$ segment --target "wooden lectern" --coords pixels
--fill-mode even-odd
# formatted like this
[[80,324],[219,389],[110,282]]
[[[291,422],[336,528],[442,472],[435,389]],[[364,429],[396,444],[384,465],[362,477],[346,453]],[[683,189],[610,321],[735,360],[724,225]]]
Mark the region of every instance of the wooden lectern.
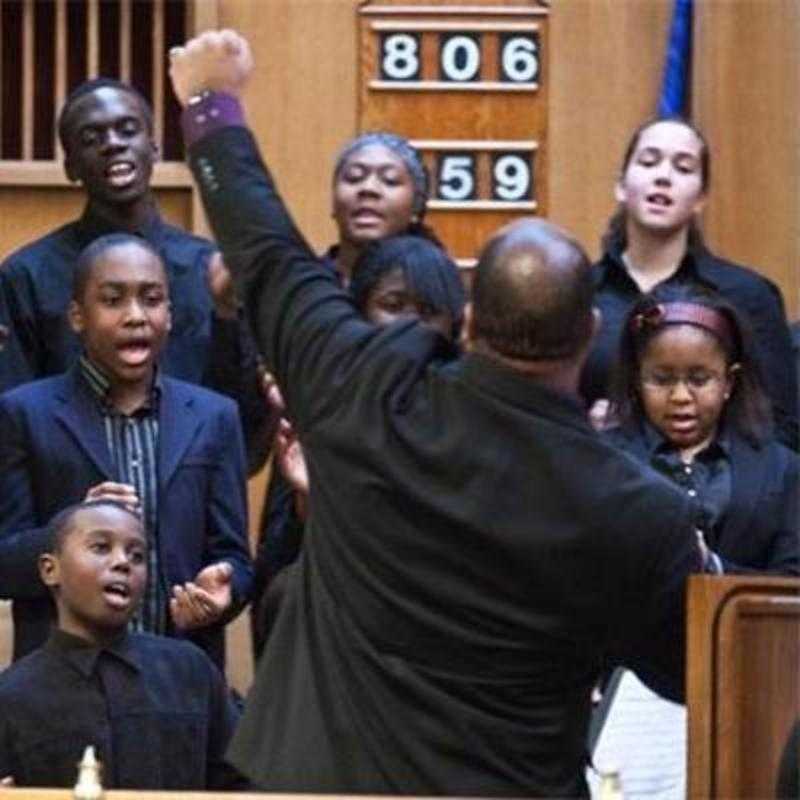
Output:
[[688,596],[687,701],[688,719],[688,798],[774,798],[779,766],[793,726],[800,717],[800,579],[757,576],[716,577],[697,576],[690,578]]

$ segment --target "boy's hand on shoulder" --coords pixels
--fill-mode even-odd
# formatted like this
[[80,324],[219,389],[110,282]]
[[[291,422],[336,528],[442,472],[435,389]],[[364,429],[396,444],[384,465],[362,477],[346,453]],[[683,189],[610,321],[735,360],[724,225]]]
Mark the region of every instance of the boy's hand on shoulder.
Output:
[[170,611],[173,622],[178,629],[189,630],[213,624],[227,611],[233,601],[231,582],[233,569],[230,563],[222,561],[208,566],[201,570],[192,582],[173,587],[173,596],[170,601]]
[[89,488],[85,497],[85,502],[98,501],[110,501],[124,506],[135,513],[140,513],[140,508],[139,499],[135,489],[132,485],[106,481]]

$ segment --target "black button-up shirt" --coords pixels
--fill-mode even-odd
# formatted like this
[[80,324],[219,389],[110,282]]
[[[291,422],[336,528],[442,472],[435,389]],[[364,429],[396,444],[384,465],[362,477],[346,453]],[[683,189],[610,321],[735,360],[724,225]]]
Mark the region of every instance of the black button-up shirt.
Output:
[[682,488],[697,505],[698,510],[697,527],[703,531],[707,544],[713,548],[720,532],[731,498],[732,477],[729,446],[724,435],[718,437],[695,456],[691,463],[684,463],[679,450],[649,425],[644,425],[644,436],[649,455],[649,462],[652,467]]
[[77,774],[77,764],[86,745],[93,745],[103,765],[103,784],[108,788],[131,788],[161,790],[200,790],[237,787],[236,775],[222,757],[238,716],[221,675],[203,652],[188,642],[143,634],[126,634],[102,649],[57,629],[44,646],[14,664],[0,675],[0,776],[12,775],[18,786],[74,786]]

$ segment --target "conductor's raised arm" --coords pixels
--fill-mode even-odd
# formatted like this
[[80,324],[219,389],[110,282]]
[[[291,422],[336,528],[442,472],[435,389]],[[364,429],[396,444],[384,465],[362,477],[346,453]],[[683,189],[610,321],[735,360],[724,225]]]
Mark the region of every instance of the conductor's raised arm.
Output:
[[188,41],[184,46],[171,48],[169,72],[176,98],[184,108],[193,97],[201,95],[205,91],[216,91],[240,97],[243,90],[253,70],[253,60],[248,41],[231,29],[217,31],[207,31]]

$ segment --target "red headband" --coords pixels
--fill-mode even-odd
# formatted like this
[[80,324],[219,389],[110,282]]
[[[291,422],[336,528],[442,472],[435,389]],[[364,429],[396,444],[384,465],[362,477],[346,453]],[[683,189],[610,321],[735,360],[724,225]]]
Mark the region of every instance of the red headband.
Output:
[[736,352],[735,339],[731,324],[725,315],[710,307],[696,303],[688,302],[670,302],[655,305],[645,311],[635,315],[630,322],[631,329],[637,334],[647,328],[654,330],[666,324],[692,324],[707,330],[719,338],[729,352]]

